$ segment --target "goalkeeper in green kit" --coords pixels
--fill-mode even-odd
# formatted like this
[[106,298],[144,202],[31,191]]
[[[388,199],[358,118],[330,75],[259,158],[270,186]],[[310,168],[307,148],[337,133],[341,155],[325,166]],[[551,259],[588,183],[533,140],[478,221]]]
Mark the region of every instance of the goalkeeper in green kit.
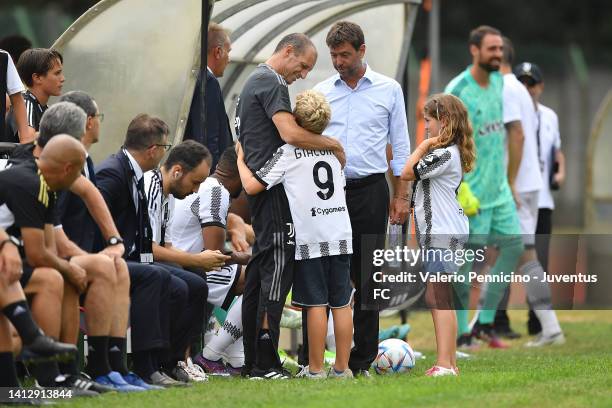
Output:
[[[494,275],[502,273],[507,274],[515,270],[523,249],[518,218],[513,193],[508,182],[505,161],[505,139],[502,106],[503,77],[498,72],[502,60],[503,42],[501,33],[497,29],[481,25],[470,33],[469,43],[473,64],[457,76],[447,85],[445,92],[452,94],[461,99],[468,109],[468,115],[473,126],[476,149],[476,167],[469,173],[465,174],[464,180],[480,203],[479,210],[476,214],[469,217],[470,238],[468,246],[479,251],[487,245],[495,245],[499,250],[499,255],[490,273]],[[473,336],[485,341],[493,348],[502,348],[506,347],[498,338],[493,328],[494,319],[497,306],[508,284],[502,280],[500,283],[489,283],[487,297],[478,318],[479,323],[476,330],[471,333],[468,322],[469,297],[471,285],[467,278],[464,283],[456,283],[455,287],[458,331],[457,347],[471,347]],[[465,263],[458,272],[466,276],[472,268],[472,263]],[[517,160],[510,149],[510,161]]]

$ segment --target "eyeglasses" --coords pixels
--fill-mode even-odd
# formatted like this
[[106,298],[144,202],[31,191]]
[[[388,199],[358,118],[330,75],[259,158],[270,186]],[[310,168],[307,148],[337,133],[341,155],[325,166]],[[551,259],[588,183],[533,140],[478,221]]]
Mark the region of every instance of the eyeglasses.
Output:
[[104,113],[98,113],[92,116],[95,118],[96,116],[99,120],[101,124],[104,120]]
[[155,147],[163,147],[165,151],[168,151],[172,146],[172,144],[153,144],[148,148]]

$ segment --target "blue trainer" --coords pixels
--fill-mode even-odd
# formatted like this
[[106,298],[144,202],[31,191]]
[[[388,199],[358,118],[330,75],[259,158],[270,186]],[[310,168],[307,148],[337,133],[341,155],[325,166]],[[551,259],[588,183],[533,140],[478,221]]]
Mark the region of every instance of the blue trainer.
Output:
[[165,389],[164,387],[146,383],[145,381],[136,374],[132,372],[131,372],[126,375],[123,376],[123,378],[128,384],[146,389],[147,390],[161,390]]
[[108,386],[113,388],[119,392],[139,392],[146,391],[146,389],[142,387],[132,385],[125,381],[121,374],[115,371],[111,371],[109,374],[101,376],[95,378],[95,382]]

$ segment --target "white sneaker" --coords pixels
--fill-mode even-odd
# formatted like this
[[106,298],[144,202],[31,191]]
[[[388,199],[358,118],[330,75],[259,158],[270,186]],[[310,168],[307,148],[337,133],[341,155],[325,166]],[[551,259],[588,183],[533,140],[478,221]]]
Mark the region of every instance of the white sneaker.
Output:
[[306,372],[303,378],[306,378],[312,380],[322,380],[327,378],[327,376],[323,370],[319,371],[320,372],[313,373],[310,371],[309,366],[306,366],[305,369]]
[[204,372],[202,368],[196,365],[192,362],[191,358],[188,358],[186,363],[182,361],[179,361],[178,364],[189,376],[190,381],[197,382],[205,382],[209,380],[208,375]]
[[446,368],[439,366],[434,366],[425,372],[425,375],[430,377],[449,376],[447,375],[457,376],[457,371],[456,373],[455,369],[450,368]]
[[295,376],[293,377],[298,378],[305,378],[306,376],[309,371],[309,367],[307,366],[298,365],[298,370],[299,370]]
[[340,379],[350,379],[354,378],[353,373],[350,369],[347,368],[347,369],[340,373],[336,372],[335,368],[332,365],[329,370],[327,376],[327,378]]
[[538,335],[535,339],[525,344],[525,347],[540,347],[550,345],[560,345],[565,343],[564,333],[560,332],[552,335],[546,336],[542,334]]

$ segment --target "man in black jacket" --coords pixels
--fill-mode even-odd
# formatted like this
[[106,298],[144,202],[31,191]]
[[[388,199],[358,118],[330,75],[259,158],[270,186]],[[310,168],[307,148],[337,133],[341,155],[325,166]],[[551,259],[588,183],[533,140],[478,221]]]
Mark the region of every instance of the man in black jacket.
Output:
[[147,171],[156,168],[170,145],[167,141],[169,130],[166,124],[160,119],[141,113],[133,119],[128,128],[124,145],[117,153],[110,156],[96,168],[96,180],[124,242],[131,283],[131,303],[130,314],[132,334],[132,348],[135,373],[150,383],[163,386],[185,385],[185,383],[174,380],[160,370],[160,364],[165,358],[168,349],[171,329],[170,315],[178,313],[185,308],[188,295],[188,287],[184,281],[171,275],[166,268],[153,263],[152,244],[152,233],[149,221],[143,175]]
[[226,113],[222,92],[217,78],[222,77],[229,62],[229,54],[231,50],[231,41],[226,31],[219,25],[215,23],[210,23],[208,30],[207,71],[205,95],[206,123],[206,128],[202,130],[200,118],[201,112],[204,108],[201,97],[201,77],[198,77],[186,127],[184,140],[190,139],[198,141],[207,147],[211,153],[213,160],[211,168],[212,174],[220,157],[225,149],[233,144],[233,140],[229,120]]

